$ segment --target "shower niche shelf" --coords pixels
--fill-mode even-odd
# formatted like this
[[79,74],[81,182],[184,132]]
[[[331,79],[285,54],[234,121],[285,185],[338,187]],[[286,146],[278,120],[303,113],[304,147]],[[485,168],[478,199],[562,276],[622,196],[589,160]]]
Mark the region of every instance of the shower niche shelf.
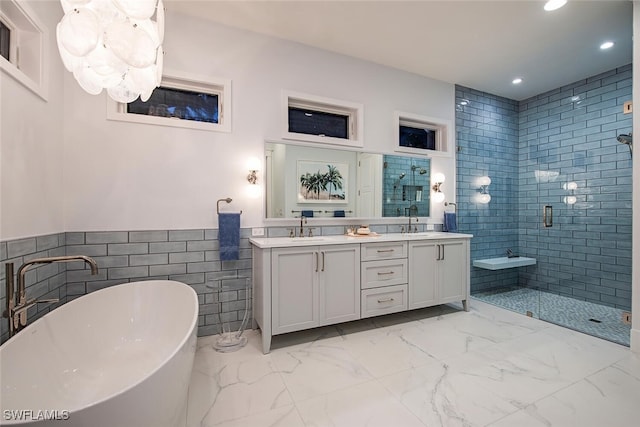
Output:
[[473,260],[473,266],[484,269],[492,270],[496,270],[526,266],[536,264],[536,259],[532,258],[524,257],[514,257],[510,258],[506,257],[500,257],[496,258],[486,259]]

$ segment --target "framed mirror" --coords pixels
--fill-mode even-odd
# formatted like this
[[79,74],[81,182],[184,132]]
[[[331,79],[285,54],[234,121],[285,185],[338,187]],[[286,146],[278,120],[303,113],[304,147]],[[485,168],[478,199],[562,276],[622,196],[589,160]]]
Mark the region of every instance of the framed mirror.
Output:
[[430,217],[430,186],[431,164],[428,157],[380,154],[301,145],[267,142],[265,146],[266,212],[267,219],[304,217],[325,218],[339,217],[368,218],[417,216]]

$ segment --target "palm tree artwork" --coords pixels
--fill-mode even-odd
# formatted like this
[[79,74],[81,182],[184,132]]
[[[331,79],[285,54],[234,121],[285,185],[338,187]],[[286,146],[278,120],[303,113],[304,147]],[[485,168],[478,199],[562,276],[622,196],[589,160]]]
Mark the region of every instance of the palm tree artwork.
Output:
[[333,165],[327,165],[328,171],[324,176],[326,180],[328,188],[329,194],[329,200],[333,199],[332,198],[332,190],[331,192],[332,187],[337,190],[341,190],[343,187],[343,183],[342,185],[343,178],[339,170]]
[[348,170],[348,165],[338,164],[319,164],[319,162],[311,162],[301,161],[299,165],[299,177],[301,202],[307,202],[342,203],[346,202],[346,195],[344,191],[346,177],[344,176]]

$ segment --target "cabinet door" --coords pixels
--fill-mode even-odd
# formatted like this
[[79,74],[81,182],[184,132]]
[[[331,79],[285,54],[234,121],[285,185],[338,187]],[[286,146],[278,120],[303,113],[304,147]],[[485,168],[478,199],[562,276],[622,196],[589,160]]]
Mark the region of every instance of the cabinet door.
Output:
[[466,246],[464,241],[438,241],[441,247],[440,252],[440,260],[436,262],[438,265],[439,303],[446,303],[456,301],[466,300],[466,288],[468,267],[468,263],[466,251]]
[[272,250],[272,318],[274,335],[284,333],[316,327],[319,323],[319,290],[318,279],[319,255],[317,247],[297,247],[293,248],[277,248]]
[[320,258],[320,325],[326,325],[360,319],[360,245],[332,245],[332,246],[319,246]]
[[435,282],[436,278],[437,260],[437,242],[427,240],[411,242],[409,246],[409,272],[408,295],[408,308],[413,309],[431,306],[437,304],[436,286]]

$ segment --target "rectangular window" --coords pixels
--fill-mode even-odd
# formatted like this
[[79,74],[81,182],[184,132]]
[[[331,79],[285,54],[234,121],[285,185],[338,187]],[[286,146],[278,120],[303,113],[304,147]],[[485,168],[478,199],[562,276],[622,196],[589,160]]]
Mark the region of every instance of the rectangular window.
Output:
[[154,90],[149,100],[145,102],[138,99],[131,103],[127,104],[127,113],[153,116],[166,117],[210,123],[219,123],[219,97],[218,95],[164,87],[159,87]]
[[362,147],[363,121],[363,105],[351,102],[305,94],[283,91],[283,138],[288,139],[329,144],[342,145],[354,147]]
[[436,150],[436,130],[423,127],[413,127],[400,124],[399,129],[399,145],[403,147],[407,147],[428,150]]
[[452,127],[450,121],[438,118],[424,116],[412,113],[396,112],[394,114],[394,125],[395,133],[394,137],[396,145],[395,151],[422,155],[446,157],[452,156],[453,142]]
[[312,135],[332,137],[345,139],[349,139],[349,116],[345,115],[294,107],[289,106],[288,115],[289,125],[288,130],[291,132]]
[[117,102],[107,97],[107,119],[114,120],[155,125],[212,131],[231,132],[231,81],[229,80],[172,71],[168,71],[163,77],[160,87],[155,89],[148,100],[144,102],[139,99],[127,104]]
[[10,28],[6,26],[4,22],[0,21],[0,56],[4,57],[8,61],[10,61],[10,49],[11,45],[10,43],[11,37],[11,33]]
[[46,50],[48,46],[46,26],[42,24],[26,1],[19,0],[0,0],[0,58],[0,70],[46,101],[48,92],[49,72],[49,62]]

